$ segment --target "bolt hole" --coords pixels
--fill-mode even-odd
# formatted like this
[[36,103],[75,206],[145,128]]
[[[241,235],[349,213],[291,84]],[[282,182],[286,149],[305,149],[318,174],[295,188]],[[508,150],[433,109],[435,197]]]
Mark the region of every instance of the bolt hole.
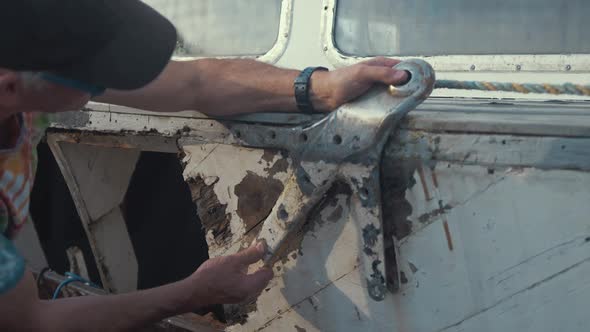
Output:
[[590,242],[590,237],[586,237],[585,240],[585,242]]
[[276,133],[275,131],[271,131],[269,132],[269,136],[271,139],[275,139],[276,137]]
[[406,70],[404,70],[407,74],[407,78],[403,82],[399,82],[401,83],[395,85],[396,87],[400,87],[405,85],[409,83],[411,81],[412,77],[412,73],[410,71]]
[[300,135],[300,139],[301,141],[306,142],[308,140],[308,136],[304,133]]
[[501,144],[502,142],[502,145],[506,145],[506,140],[502,140]]
[[333,140],[334,144],[337,144],[338,145],[342,143],[342,137],[339,135],[334,135]]
[[241,138],[241,132],[239,131],[235,131],[235,135],[237,138]]
[[565,150],[566,146],[564,145],[562,145],[561,148],[563,150]]
[[361,190],[361,194],[362,194],[364,199],[367,199],[369,196],[369,190],[366,188],[362,188]]
[[280,219],[285,220],[287,219],[289,215],[287,211],[282,207],[281,207],[278,213],[278,215]]
[[325,5],[324,10],[328,10],[328,6],[326,6]]

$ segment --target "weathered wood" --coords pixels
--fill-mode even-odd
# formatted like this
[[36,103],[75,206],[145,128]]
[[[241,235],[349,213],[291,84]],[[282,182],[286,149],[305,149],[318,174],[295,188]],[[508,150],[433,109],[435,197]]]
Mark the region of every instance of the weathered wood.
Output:
[[137,261],[134,254],[133,249],[119,205],[123,200],[126,190],[139,155],[139,150],[106,148],[104,147],[79,145],[60,141],[60,135],[54,136],[48,135],[48,143],[55,156],[72,196],[76,208],[81,220],[93,254],[103,286],[112,291],[128,291],[135,290],[137,286]]

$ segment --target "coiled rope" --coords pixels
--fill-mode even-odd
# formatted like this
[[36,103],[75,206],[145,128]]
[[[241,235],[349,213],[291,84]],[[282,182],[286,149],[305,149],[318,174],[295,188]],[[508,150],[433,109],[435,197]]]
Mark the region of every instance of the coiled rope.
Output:
[[584,85],[568,83],[562,84],[548,84],[526,83],[509,83],[495,82],[473,81],[441,80],[437,80],[434,87],[437,88],[471,90],[494,91],[500,91],[524,93],[537,93],[558,95],[563,94],[585,96],[590,96],[590,85]]

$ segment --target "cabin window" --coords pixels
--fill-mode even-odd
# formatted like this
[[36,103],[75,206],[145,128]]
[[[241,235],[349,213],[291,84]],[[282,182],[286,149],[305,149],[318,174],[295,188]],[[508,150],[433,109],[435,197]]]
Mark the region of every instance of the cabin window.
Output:
[[144,0],[144,2],[151,6],[174,23],[178,31],[179,39],[175,55],[193,57],[218,56],[257,56],[265,54],[274,46],[278,35],[282,0],[250,0],[246,1],[226,0]]
[[519,55],[530,54],[590,54],[590,39],[587,34],[590,30],[590,1],[586,0],[430,0],[337,0],[334,37],[336,46],[342,54],[361,56],[389,55],[408,56],[467,55],[510,54]]

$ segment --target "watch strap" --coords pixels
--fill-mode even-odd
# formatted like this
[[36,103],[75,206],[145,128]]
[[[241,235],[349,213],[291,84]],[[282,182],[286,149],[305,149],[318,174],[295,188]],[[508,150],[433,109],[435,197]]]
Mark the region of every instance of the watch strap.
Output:
[[309,97],[310,84],[310,80],[312,75],[315,71],[320,70],[327,71],[328,69],[324,67],[307,67],[302,71],[294,81],[294,85],[295,97],[298,109],[305,113],[312,113],[315,111]]

